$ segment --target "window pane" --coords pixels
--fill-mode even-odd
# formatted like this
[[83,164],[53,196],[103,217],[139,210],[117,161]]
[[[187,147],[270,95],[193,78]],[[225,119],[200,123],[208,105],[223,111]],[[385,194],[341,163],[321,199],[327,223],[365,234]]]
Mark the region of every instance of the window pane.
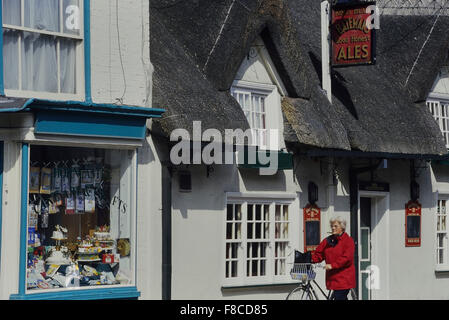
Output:
[[231,267],[232,271],[231,276],[233,277],[237,277],[237,270],[238,272],[237,268],[238,264],[237,261],[232,261],[232,269]]
[[284,221],[288,221],[288,207],[289,206],[285,205],[283,207],[283,219]]
[[235,232],[234,239],[241,239],[241,223],[235,223],[235,230],[234,230]]
[[241,107],[244,108],[243,99],[243,95],[238,93],[237,92],[238,100],[238,101]]
[[227,220],[229,221],[233,220],[233,206],[232,204],[228,204],[227,207]]
[[256,112],[260,112],[260,98],[257,96],[253,96],[253,111]]
[[280,221],[281,219],[281,215],[280,211],[281,207],[280,205],[276,205],[275,208],[275,219],[276,221]]
[[242,219],[241,214],[241,205],[239,204],[237,205],[235,205],[235,220],[241,221],[240,220]]
[[19,37],[19,32],[13,31],[3,30],[3,54],[4,76],[4,84],[6,89],[19,89],[19,63],[18,59],[19,55],[18,41]]
[[15,25],[20,26],[21,24],[21,1],[19,0],[3,0],[3,24]]
[[265,113],[265,99],[266,98],[262,97],[260,99],[261,108],[261,112]]
[[226,230],[226,239],[232,239],[232,223],[227,223]]
[[237,258],[238,244],[234,243],[233,245],[232,243],[232,258],[235,259]]
[[247,211],[248,211],[247,214],[247,218],[249,221],[253,220],[253,206],[252,204],[248,204]]
[[24,7],[25,27],[36,29],[43,30],[58,32],[60,31],[59,6],[59,0],[24,0]]
[[60,39],[60,77],[61,75],[60,84],[61,92],[65,93],[69,93],[76,94],[76,41],[70,40]]
[[132,194],[133,178],[131,165],[134,153],[130,151],[79,148],[31,146],[30,162],[34,166],[30,168],[29,203],[28,213],[39,211],[39,221],[32,220],[29,214],[28,242],[27,289],[34,291],[56,288],[87,287],[110,285],[132,285],[134,271],[132,216],[133,211]]
[[245,100],[244,105],[242,105],[245,110],[250,110],[250,96],[249,94],[245,94]]
[[57,59],[56,42],[54,37],[25,32],[23,35],[22,46],[22,89],[27,90],[51,92],[58,92],[57,65]]
[[265,276],[266,274],[266,260],[261,260],[260,263],[260,274],[261,276]]

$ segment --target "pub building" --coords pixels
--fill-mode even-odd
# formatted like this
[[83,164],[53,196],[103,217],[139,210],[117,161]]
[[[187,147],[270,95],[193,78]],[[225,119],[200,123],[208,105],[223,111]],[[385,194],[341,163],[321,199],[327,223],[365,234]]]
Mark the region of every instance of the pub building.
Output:
[[[354,257],[357,273],[357,293],[359,299],[448,299],[447,275],[437,261],[448,256],[443,241],[446,228],[445,198],[438,195],[441,190],[448,190],[447,151],[440,129],[425,102],[442,67],[447,63],[449,18],[442,14],[437,21],[425,15],[380,15],[380,30],[375,30],[375,46],[371,64],[331,69],[332,104],[322,89],[320,10],[319,3],[307,0],[284,1],[268,0],[239,2],[230,0],[223,3],[209,2],[196,6],[183,2],[158,1],[151,14],[151,60],[155,68],[154,78],[153,105],[166,108],[163,118],[153,122],[152,131],[157,137],[163,167],[162,240],[162,299],[284,299],[297,283],[289,276],[295,249],[302,251],[313,250],[330,232],[329,219],[341,215],[347,222],[346,231],[357,243]],[[260,175],[261,163],[209,164],[172,164],[169,151],[178,141],[169,141],[173,129],[184,128],[192,135],[194,121],[200,121],[203,129],[253,129],[253,147],[259,152],[277,154],[280,165],[276,175]],[[357,57],[350,40],[365,42],[368,36],[357,34],[340,41],[344,58]],[[269,129],[280,131],[277,143],[270,143]],[[324,287],[324,272],[317,271],[317,282]],[[243,155],[236,152],[236,158],[248,159]],[[359,55],[366,52],[360,46]]]
[[[159,170],[153,171],[154,161],[150,145],[151,137],[146,126],[152,119],[160,117],[164,109],[149,107],[149,98],[145,68],[149,68],[149,48],[148,33],[144,28],[149,22],[149,5],[135,2],[117,6],[96,1],[75,0],[71,1],[45,1],[43,8],[32,2],[2,1],[3,35],[0,110],[0,150],[1,158],[0,185],[1,189],[0,226],[1,263],[0,272],[0,298],[17,300],[68,299],[128,299],[147,298],[151,296],[150,273],[137,271],[149,269],[147,242],[149,212],[155,212],[160,204],[151,204],[152,196],[141,192],[158,194],[158,185],[146,187],[147,181],[157,179]],[[136,39],[119,38],[122,44],[142,49],[121,51],[115,38],[105,37],[109,29],[114,31],[118,22],[122,32],[134,32]],[[71,27],[70,20],[66,13],[72,10],[79,13],[79,25]],[[115,10],[119,10],[118,21],[110,19],[117,16]],[[123,64],[112,62],[121,59]]]

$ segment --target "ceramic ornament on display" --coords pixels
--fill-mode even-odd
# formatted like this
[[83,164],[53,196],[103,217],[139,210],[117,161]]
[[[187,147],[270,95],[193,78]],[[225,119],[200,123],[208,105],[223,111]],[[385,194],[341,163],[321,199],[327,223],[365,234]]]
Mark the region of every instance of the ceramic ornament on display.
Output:
[[52,249],[50,254],[48,258],[46,259],[46,263],[52,265],[64,265],[71,264],[72,262],[68,248],[63,246],[60,246],[60,242],[67,239],[66,234],[68,231],[66,228],[58,225],[54,228],[56,229],[53,233],[51,238],[57,242],[57,246]]
[[53,231],[52,236],[51,238],[55,240],[62,241],[60,240],[65,240],[67,239],[66,234],[68,231],[66,228],[59,225],[56,225],[55,229],[57,230]]

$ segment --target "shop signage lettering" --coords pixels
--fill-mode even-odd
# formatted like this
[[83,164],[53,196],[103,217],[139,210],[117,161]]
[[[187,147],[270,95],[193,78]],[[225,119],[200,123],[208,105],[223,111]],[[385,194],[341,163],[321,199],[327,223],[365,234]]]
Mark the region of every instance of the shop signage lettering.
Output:
[[366,3],[362,4],[337,5],[332,8],[332,21],[331,25],[332,45],[332,66],[336,67],[365,64],[373,64],[375,60],[374,53],[375,44],[374,43],[374,36],[373,19],[371,9],[374,3]]
[[126,214],[128,205],[122,200],[119,197],[115,196],[114,196],[112,200],[112,204],[110,205],[114,206],[118,205],[118,208],[121,213]]

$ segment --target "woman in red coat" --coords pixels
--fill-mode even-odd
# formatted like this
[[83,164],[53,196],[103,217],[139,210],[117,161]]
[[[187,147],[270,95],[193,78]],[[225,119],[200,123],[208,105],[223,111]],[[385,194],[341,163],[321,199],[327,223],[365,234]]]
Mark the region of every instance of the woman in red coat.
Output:
[[351,289],[356,287],[356,283],[354,261],[354,253],[355,247],[353,239],[345,232],[346,226],[346,221],[339,217],[330,220],[332,235],[323,240],[316,249],[316,250],[311,253],[311,259],[313,263],[318,263],[325,260],[326,278],[326,286],[328,290],[334,290],[334,298],[337,300],[347,300],[347,295]]

